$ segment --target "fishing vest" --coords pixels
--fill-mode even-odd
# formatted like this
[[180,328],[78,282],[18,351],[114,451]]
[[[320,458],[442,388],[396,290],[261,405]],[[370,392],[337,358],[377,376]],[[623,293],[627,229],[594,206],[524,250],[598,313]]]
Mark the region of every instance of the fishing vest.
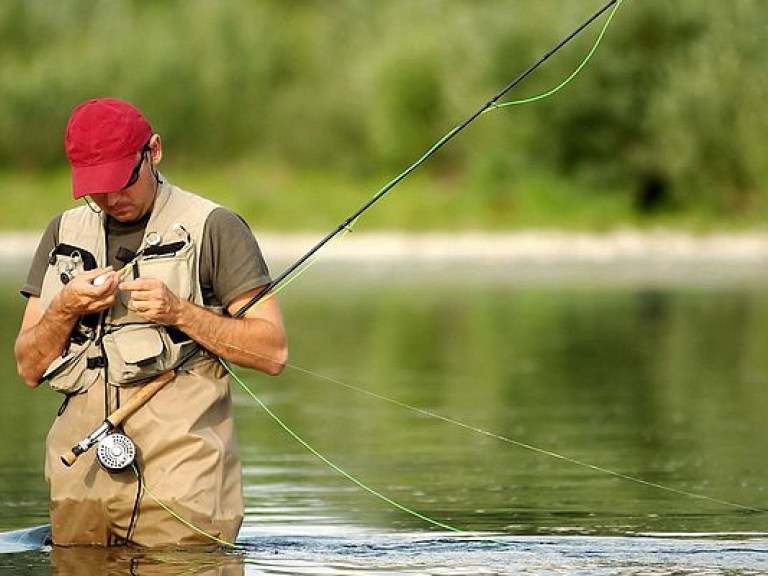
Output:
[[[66,349],[47,369],[41,380],[48,381],[53,389],[69,394],[87,391],[101,375],[111,385],[129,385],[141,383],[188,360],[195,343],[180,330],[147,321],[132,310],[130,293],[117,290],[115,305],[98,315],[83,316],[73,331]],[[156,278],[164,282],[177,297],[203,305],[199,276],[200,248],[206,219],[217,204],[164,182],[159,184],[154,204],[139,250],[121,271],[121,279],[125,281],[141,277]],[[107,264],[107,245],[105,216],[83,206],[63,212],[59,227],[59,241],[50,254],[40,296],[41,307],[44,311],[56,295],[72,278],[84,272]],[[185,368],[202,361],[211,361],[211,357],[202,350],[186,363]]]

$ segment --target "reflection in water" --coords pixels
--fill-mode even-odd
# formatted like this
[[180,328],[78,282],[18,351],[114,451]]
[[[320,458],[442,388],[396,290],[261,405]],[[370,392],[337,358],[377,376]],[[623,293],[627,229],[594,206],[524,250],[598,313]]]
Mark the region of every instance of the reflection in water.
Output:
[[243,555],[218,551],[205,552],[140,550],[122,547],[110,548],[86,547],[53,547],[50,553],[51,574],[58,576],[176,576],[180,575],[199,576],[239,576],[245,573]]
[[[339,290],[330,295],[294,293],[287,314],[292,325],[301,327],[292,334],[294,364],[417,407],[421,407],[499,434],[640,478],[750,506],[763,507],[762,477],[768,470],[757,452],[768,431],[760,415],[767,406],[768,362],[758,351],[768,343],[768,299],[762,293],[744,290],[531,288],[496,285],[462,292],[409,285],[408,290],[380,289],[373,294]],[[463,528],[528,533],[562,533],[627,534],[641,531],[732,530],[765,530],[764,519],[737,509],[650,489],[493,441],[377,401],[303,372],[290,371],[278,382],[251,377],[252,383],[292,425],[335,460],[427,515]],[[282,458],[286,449],[297,458],[303,453],[287,448],[282,434],[242,399],[242,431],[254,460]],[[337,499],[356,503],[354,520],[418,529],[422,523],[338,492],[320,499],[325,506]],[[331,474],[310,470],[310,457],[301,465],[316,489]],[[252,477],[254,502],[265,478]]]
[[470,534],[383,533],[291,536],[262,536],[246,528],[239,541],[238,552],[193,552],[126,549],[60,548],[37,554],[0,555],[0,573],[7,567],[15,574],[35,575],[40,574],[170,575],[291,574],[321,575],[382,574],[420,575],[473,574],[590,574],[594,575],[639,574],[670,575],[700,573],[728,576],[762,574],[768,570],[768,560],[763,542],[754,535],[749,540],[742,535],[707,537],[688,534],[685,538],[615,537],[509,536]]

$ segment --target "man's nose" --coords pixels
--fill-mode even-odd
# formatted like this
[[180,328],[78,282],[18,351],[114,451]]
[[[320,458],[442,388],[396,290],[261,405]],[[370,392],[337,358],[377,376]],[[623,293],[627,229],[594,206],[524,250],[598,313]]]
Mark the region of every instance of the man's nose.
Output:
[[111,192],[106,194],[105,194],[107,207],[111,207],[115,205],[119,199],[119,192]]

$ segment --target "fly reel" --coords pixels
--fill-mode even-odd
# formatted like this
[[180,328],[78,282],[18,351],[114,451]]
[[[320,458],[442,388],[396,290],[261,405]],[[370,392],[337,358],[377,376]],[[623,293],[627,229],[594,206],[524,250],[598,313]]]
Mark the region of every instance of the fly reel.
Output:
[[98,460],[102,467],[111,472],[115,473],[124,471],[134,463],[136,454],[136,450],[134,442],[126,435],[118,432],[114,432],[106,435],[103,439],[98,442],[96,455]]

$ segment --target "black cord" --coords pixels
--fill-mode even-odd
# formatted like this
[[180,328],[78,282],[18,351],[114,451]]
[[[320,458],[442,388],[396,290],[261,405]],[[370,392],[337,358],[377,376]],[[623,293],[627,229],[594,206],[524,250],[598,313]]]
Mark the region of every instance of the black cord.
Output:
[[137,485],[137,490],[128,530],[127,529],[125,537],[126,541],[130,542],[140,515],[140,506],[142,490],[141,488],[143,483],[143,474],[137,460],[133,464]]

